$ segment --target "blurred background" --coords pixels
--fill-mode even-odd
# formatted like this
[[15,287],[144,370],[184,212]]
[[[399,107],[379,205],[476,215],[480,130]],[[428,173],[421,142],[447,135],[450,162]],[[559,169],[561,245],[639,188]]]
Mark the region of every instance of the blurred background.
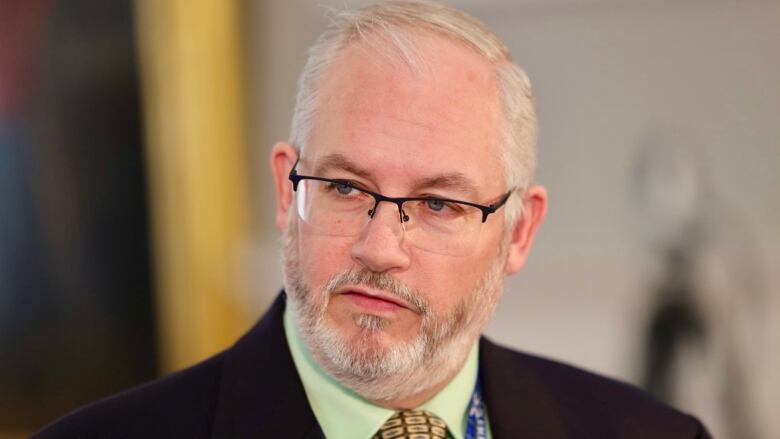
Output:
[[[362,1],[70,0],[0,0],[0,437],[22,437],[80,405],[189,365],[228,346],[260,316],[281,287],[277,232],[273,224],[273,195],[267,160],[273,142],[287,138],[297,79],[309,46],[327,23],[326,7],[359,7]],[[551,208],[526,269],[512,278],[488,334],[499,343],[564,361],[642,386],[673,405],[702,417],[717,438],[774,438],[780,430],[776,407],[780,404],[780,320],[780,144],[780,5],[777,1],[681,0],[465,0],[447,2],[474,14],[502,37],[532,79],[539,104],[541,127],[539,181],[549,188]]]

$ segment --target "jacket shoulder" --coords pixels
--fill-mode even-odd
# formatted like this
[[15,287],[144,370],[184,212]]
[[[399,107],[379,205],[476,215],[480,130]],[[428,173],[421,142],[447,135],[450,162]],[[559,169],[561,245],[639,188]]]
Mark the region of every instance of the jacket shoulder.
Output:
[[[483,377],[487,398],[491,388],[497,395],[499,409],[506,417],[514,410],[521,410],[521,404],[507,410],[504,403],[515,398],[514,403],[524,399],[526,405],[532,401],[536,405],[537,419],[547,417],[549,425],[557,424],[562,437],[603,437],[648,438],[655,437],[678,438],[709,438],[707,431],[697,419],[658,401],[644,391],[634,386],[556,361],[508,349],[483,339],[481,350],[483,355],[481,367],[487,370]],[[487,409],[491,410],[490,401]]]
[[174,437],[203,438],[209,437],[218,397],[224,352],[191,367],[96,402],[79,409],[45,427],[32,437],[36,439],[63,438],[134,438],[138,437],[153,438]]

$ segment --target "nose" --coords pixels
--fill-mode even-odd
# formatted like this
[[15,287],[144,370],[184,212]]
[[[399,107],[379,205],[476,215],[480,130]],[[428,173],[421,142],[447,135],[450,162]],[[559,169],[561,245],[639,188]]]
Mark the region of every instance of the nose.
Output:
[[404,236],[397,206],[392,203],[379,203],[375,208],[377,210],[362,232],[359,238],[352,247],[351,256],[353,260],[374,272],[384,272],[402,270],[408,268],[410,260],[409,255],[403,244]]

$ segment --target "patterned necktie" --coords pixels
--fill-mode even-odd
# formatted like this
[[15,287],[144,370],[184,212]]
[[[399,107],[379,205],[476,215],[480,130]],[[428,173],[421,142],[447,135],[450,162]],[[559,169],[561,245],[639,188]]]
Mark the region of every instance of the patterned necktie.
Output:
[[371,439],[434,439],[441,438],[446,439],[452,437],[447,429],[445,422],[440,418],[427,411],[411,410],[405,410],[396,413],[384,423],[380,429]]

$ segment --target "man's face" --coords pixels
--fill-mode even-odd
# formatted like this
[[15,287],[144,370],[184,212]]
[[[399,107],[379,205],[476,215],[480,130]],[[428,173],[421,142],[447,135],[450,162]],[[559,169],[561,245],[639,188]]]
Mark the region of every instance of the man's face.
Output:
[[[454,257],[421,249],[404,235],[396,205],[380,202],[377,214],[354,237],[332,236],[313,229],[292,212],[286,231],[285,264],[286,281],[306,343],[329,372],[342,379],[361,373],[365,379],[384,378],[382,374],[409,374],[430,365],[431,355],[444,350],[451,356],[449,368],[456,369],[491,315],[503,287],[505,257],[503,209],[490,216],[469,252]],[[500,113],[497,85],[491,67],[467,49],[435,36],[421,40],[426,64],[415,74],[358,43],[346,48],[329,68],[322,85],[319,112],[308,144],[302,152],[298,174],[355,181],[367,189],[393,197],[435,196],[487,204],[495,202],[506,192],[499,155]]]

